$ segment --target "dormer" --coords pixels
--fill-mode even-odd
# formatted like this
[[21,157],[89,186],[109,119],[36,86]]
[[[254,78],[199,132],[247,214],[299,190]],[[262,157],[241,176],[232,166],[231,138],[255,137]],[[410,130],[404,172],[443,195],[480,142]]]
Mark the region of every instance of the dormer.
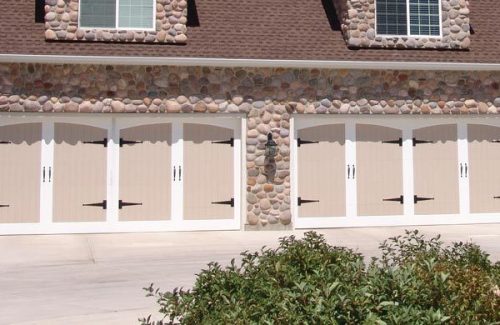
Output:
[[470,47],[469,1],[465,0],[333,0],[341,20],[343,36],[349,48],[396,48],[419,49],[451,49],[464,50]]
[[108,42],[162,43],[176,43],[181,44],[186,43],[187,1],[183,0],[45,0],[45,25],[46,29],[45,36],[46,40],[82,41],[93,42],[97,41]]

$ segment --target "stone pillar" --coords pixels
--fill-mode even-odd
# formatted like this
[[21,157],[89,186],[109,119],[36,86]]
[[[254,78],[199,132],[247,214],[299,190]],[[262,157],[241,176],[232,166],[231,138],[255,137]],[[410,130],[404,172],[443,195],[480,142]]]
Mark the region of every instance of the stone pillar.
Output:
[[[266,230],[291,229],[290,190],[290,119],[291,109],[284,105],[268,101],[257,101],[253,103],[247,119],[247,150],[246,154],[247,168],[247,219],[246,230]],[[274,161],[265,158],[265,146],[270,132],[279,149]]]

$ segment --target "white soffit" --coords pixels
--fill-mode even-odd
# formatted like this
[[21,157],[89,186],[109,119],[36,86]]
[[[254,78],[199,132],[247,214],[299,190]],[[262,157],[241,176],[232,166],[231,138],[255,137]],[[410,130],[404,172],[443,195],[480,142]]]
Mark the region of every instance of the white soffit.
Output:
[[285,60],[243,59],[205,58],[177,57],[124,57],[102,56],[73,56],[6,54],[0,54],[0,63],[35,63],[58,64],[92,64],[115,65],[181,66],[238,67],[294,68],[342,69],[400,70],[444,70],[467,71],[500,71],[500,64],[476,63],[429,62],[372,61],[341,61]]

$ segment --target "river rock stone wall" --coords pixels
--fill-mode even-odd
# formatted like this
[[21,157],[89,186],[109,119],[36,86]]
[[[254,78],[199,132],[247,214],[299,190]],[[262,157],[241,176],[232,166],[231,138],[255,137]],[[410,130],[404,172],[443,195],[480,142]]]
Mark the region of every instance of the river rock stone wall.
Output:
[[[339,114],[364,115],[376,114],[421,116],[437,114],[472,115],[500,113],[500,72],[442,71],[325,70],[313,69],[181,67],[24,64],[0,64],[0,112],[87,113],[199,114],[245,114],[247,118],[246,159],[246,175],[247,226],[258,229],[277,229],[291,227],[292,218],[290,206],[290,119],[293,114],[314,114],[335,115]],[[264,152],[269,132],[278,145],[279,151],[273,163],[265,160]]]
[[187,29],[186,25],[187,21],[187,0],[156,0],[156,10],[155,31],[143,30],[109,29],[99,29],[83,28],[79,27],[79,0],[45,0],[45,25],[46,29],[45,36],[46,40],[85,41],[124,42],[151,43],[174,43],[183,44],[187,42]]
[[442,37],[421,37],[411,36],[391,37],[377,34],[376,29],[376,13],[375,0],[333,0],[341,20],[342,30],[345,41],[350,48],[394,48],[455,49],[468,49],[470,46],[470,34],[469,1],[465,0],[441,0],[442,17],[441,21]]

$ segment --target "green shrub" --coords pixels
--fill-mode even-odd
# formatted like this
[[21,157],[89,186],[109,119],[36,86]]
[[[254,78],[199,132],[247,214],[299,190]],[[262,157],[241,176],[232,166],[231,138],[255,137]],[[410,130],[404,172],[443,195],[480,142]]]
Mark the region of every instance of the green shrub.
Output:
[[140,320],[143,325],[160,324],[392,324],[500,324],[500,263],[493,265],[486,254],[476,244],[458,243],[446,248],[438,237],[427,240],[415,230],[404,235],[388,239],[380,245],[381,257],[373,259],[365,266],[363,256],[350,249],[328,245],[323,236],[313,232],[306,233],[304,239],[297,239],[293,236],[281,239],[278,249],[266,249],[253,253],[245,252],[241,254],[243,260],[238,264],[233,260],[230,266],[224,268],[216,263],[210,263],[207,269],[201,271],[192,290],[175,289],[171,292],[162,292],[152,286],[146,288],[148,295],[156,298],[164,317],[163,321],[153,322],[150,317]]

